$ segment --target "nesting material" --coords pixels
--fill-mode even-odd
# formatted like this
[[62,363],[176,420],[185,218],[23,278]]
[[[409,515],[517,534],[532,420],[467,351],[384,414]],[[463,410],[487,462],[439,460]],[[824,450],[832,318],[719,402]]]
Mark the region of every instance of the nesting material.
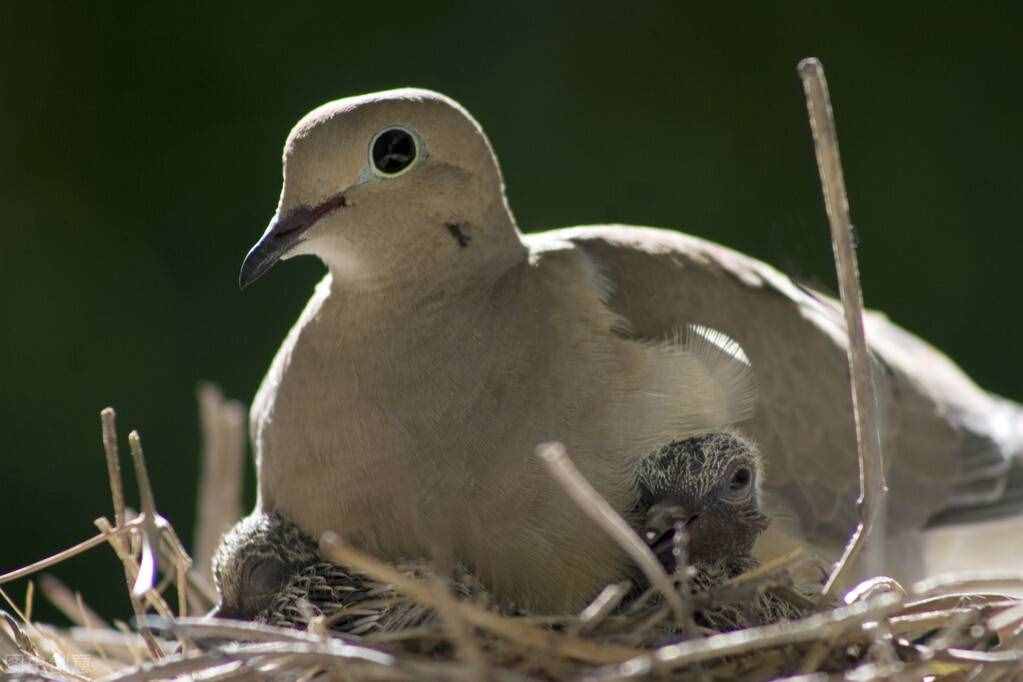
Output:
[[[213,616],[240,619],[273,626],[307,629],[311,623],[342,633],[355,635],[402,630],[436,620],[433,611],[424,605],[403,597],[391,586],[323,558],[315,541],[280,513],[258,513],[242,519],[224,538],[213,560],[214,579],[222,600]],[[485,598],[485,592],[464,569],[458,568],[449,583],[458,599]],[[411,579],[437,579],[427,562],[406,562],[395,568]]]
[[[307,629],[314,623],[342,634],[357,635],[397,631],[437,622],[437,612],[381,579],[324,559],[316,543],[280,513],[251,515],[236,525],[225,538],[214,560],[214,576],[223,601],[213,616],[236,618],[274,626]],[[743,594],[737,591],[735,600],[704,600],[692,615],[694,623],[720,632],[800,617],[809,612],[813,602],[784,580]],[[471,600],[483,608],[498,608],[485,590],[464,567],[457,567],[452,578],[441,579],[426,562],[404,562],[394,567],[408,580],[441,584],[458,600]],[[730,580],[759,568],[757,562],[747,555],[710,563],[701,563],[688,570],[687,581],[698,594],[705,596],[726,586]],[[644,596],[626,590],[618,612],[626,610],[656,614],[665,600],[654,592]],[[669,618],[650,629],[652,639],[663,638],[678,630]],[[503,613],[510,616],[529,616],[522,610],[505,607]]]
[[[962,679],[968,674],[992,680],[1020,679],[1023,669],[1023,602],[991,593],[998,589],[1023,589],[1023,575],[941,577],[903,590],[889,581],[874,581],[851,594],[852,604],[817,604],[821,585],[794,585],[789,571],[803,560],[797,553],[761,567],[747,557],[703,565],[694,572],[676,571],[668,580],[690,616],[679,623],[656,589],[639,593],[629,584],[609,585],[582,613],[533,615],[496,610],[480,587],[463,574],[442,580],[423,564],[391,566],[327,537],[320,544],[332,558],[353,569],[326,568],[313,541],[273,519],[250,520],[236,540],[249,543],[262,532],[281,533],[293,555],[309,563],[294,573],[286,588],[257,609],[255,623],[197,617],[207,606],[185,557],[165,546],[177,535],[160,521],[161,553],[174,561],[158,561],[156,580],[137,602],[144,616],[136,632],[118,621],[111,626],[97,620],[81,595],[57,600],[82,625],[60,629],[30,620],[31,603],[22,606],[9,599],[0,620],[0,670],[12,679],[98,680],[219,679],[222,675],[299,680],[320,672],[343,680],[500,679],[518,680],[621,679],[773,678],[801,673],[854,674],[861,680],[908,678]],[[123,525],[97,524],[106,530],[95,539],[0,578],[0,586],[108,542],[124,562],[134,587],[143,543],[118,541],[127,536],[141,538],[145,519],[125,514]],[[171,592],[195,593],[195,601],[179,602],[175,617]],[[46,590],[68,597],[74,590]],[[339,613],[330,610],[341,601],[347,604]]]

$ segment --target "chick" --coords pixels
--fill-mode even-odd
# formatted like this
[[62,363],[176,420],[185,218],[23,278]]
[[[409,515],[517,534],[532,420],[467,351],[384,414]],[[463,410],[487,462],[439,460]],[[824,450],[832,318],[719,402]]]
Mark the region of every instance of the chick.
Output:
[[760,451],[753,442],[733,432],[715,432],[669,443],[641,461],[636,469],[637,511],[643,537],[669,573],[676,569],[675,534],[680,527],[687,534],[687,552],[689,563],[694,566],[727,565],[738,571],[751,565],[750,553],[757,538],[767,526],[768,520],[760,506],[760,486],[762,471]]
[[[754,442],[734,432],[715,432],[669,443],[640,462],[636,472],[638,500],[635,510],[641,533],[667,571],[671,574],[677,570],[676,533],[684,528],[691,589],[697,594],[712,595],[730,579],[757,567],[759,563],[751,554],[754,544],[770,521],[761,509],[761,485],[763,477],[760,450]],[[728,597],[720,594],[698,608],[694,614],[695,622],[712,630],[722,632],[803,617],[812,612],[815,603],[808,596],[816,592],[814,585],[794,586],[787,577],[779,576],[770,584]]]
[[[220,603],[210,616],[247,620],[283,627],[306,627],[315,616],[327,616],[331,629],[352,634],[391,631],[422,624],[433,617],[430,610],[396,594],[392,588],[321,558],[315,541],[280,513],[257,513],[243,519],[224,536],[213,560],[214,581],[220,596]],[[398,567],[407,574],[422,577],[430,571],[424,562],[405,562]],[[457,594],[464,597],[474,593],[475,585],[463,574],[455,583]]]

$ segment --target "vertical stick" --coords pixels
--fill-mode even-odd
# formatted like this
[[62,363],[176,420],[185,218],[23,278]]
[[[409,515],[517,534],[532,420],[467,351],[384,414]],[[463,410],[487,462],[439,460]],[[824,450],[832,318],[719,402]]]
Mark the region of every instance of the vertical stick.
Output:
[[119,460],[119,451],[117,442],[116,421],[116,413],[112,407],[107,407],[101,411],[102,439],[105,453],[114,511],[115,527],[122,527],[125,522],[125,506],[123,484]]
[[142,556],[138,573],[132,591],[133,597],[140,598],[154,586],[158,571],[158,559],[157,552],[161,539],[156,519],[156,510],[155,501],[138,432],[130,431],[128,438],[136,475],[136,481],[139,491],[143,520],[142,527],[143,531]]
[[[837,133],[823,67],[816,58],[808,58],[799,63],[798,70],[804,89],[815,146],[816,157],[830,228],[841,299],[844,308],[848,337],[848,355],[860,477],[860,493],[857,503],[860,521],[824,588],[823,598],[830,598],[845,573],[850,569],[868,541],[876,521],[880,519],[887,490],[877,422],[874,384],[863,324],[863,303],[848,203],[838,146]],[[870,549],[877,550],[880,545],[875,541]]]
[[[102,439],[105,453],[115,519],[115,530],[125,527],[127,521],[126,516],[123,480],[120,467],[116,425],[116,413],[112,407],[106,407],[101,413]],[[125,577],[129,590],[129,599],[136,616],[144,616],[145,608],[139,596],[132,593],[132,587],[135,577],[127,562],[123,562]],[[129,535],[124,537],[110,537],[109,541],[119,556],[129,556],[132,551],[132,541]],[[163,654],[150,631],[142,630],[142,635],[152,658],[159,659]],[[106,533],[108,528],[100,528]]]
[[199,486],[197,517],[193,548],[196,572],[208,582],[212,580],[212,559],[221,538],[242,516],[242,487],[246,440],[245,406],[236,401],[226,399],[214,384],[202,383],[198,391],[199,413],[202,432],[202,470]]

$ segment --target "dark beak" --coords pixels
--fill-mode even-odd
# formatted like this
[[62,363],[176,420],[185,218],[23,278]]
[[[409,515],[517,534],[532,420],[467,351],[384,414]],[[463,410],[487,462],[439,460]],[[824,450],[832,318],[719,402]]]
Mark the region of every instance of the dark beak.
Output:
[[649,510],[644,528],[643,538],[668,573],[675,571],[679,557],[675,554],[678,533],[684,533],[687,546],[692,539],[689,535],[695,530],[694,525],[700,516],[699,512],[668,500],[653,505]]
[[648,512],[644,529],[644,538],[650,546],[654,546],[666,540],[670,540],[676,527],[688,529],[690,525],[698,519],[700,515],[698,510],[691,510],[684,506],[668,501],[653,504]]
[[297,243],[312,224],[306,220],[309,211],[299,210],[290,212],[283,217],[278,213],[273,218],[259,241],[250,249],[242,263],[239,278],[239,285],[242,290],[266,273],[285,253]]
[[349,206],[344,193],[338,193],[317,206],[298,206],[282,216],[280,212],[275,215],[260,239],[250,250],[243,261],[239,277],[239,286],[243,289],[263,275],[294,246],[302,240],[304,234],[321,218],[334,211]]

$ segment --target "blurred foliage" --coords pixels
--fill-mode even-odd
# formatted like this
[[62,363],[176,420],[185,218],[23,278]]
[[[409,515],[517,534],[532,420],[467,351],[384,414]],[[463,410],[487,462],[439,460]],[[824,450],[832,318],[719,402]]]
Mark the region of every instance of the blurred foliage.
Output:
[[[0,411],[5,431],[0,459],[0,571],[20,566],[92,534],[91,519],[110,512],[97,412],[108,403],[118,408],[123,437],[131,427],[142,431],[160,507],[187,539],[193,522],[198,438],[194,390],[199,379],[215,380],[231,395],[249,401],[270,359],[323,269],[312,258],[288,262],[242,295],[235,284],[240,259],[265,226],[278,200],[281,145],[292,123],[313,106],[336,97],[410,84],[438,89],[460,100],[485,126],[502,160],[513,207],[524,230],[609,221],[677,227],[749,252],[814,283],[832,287],[830,248],[800,87],[794,69],[798,58],[816,54],[828,69],[861,251],[866,301],[947,351],[987,388],[1023,398],[1023,365],[1006,351],[1023,344],[1023,328],[1011,293],[1019,290],[1019,159],[1023,157],[1023,53],[1019,48],[1022,6],[1010,4],[1012,15],[968,6],[810,3],[557,5],[518,3],[248,3],[22,2],[0,8],[0,195],[4,211],[0,298],[5,326],[0,339]],[[126,613],[114,553],[98,550],[55,570],[103,613]]]

